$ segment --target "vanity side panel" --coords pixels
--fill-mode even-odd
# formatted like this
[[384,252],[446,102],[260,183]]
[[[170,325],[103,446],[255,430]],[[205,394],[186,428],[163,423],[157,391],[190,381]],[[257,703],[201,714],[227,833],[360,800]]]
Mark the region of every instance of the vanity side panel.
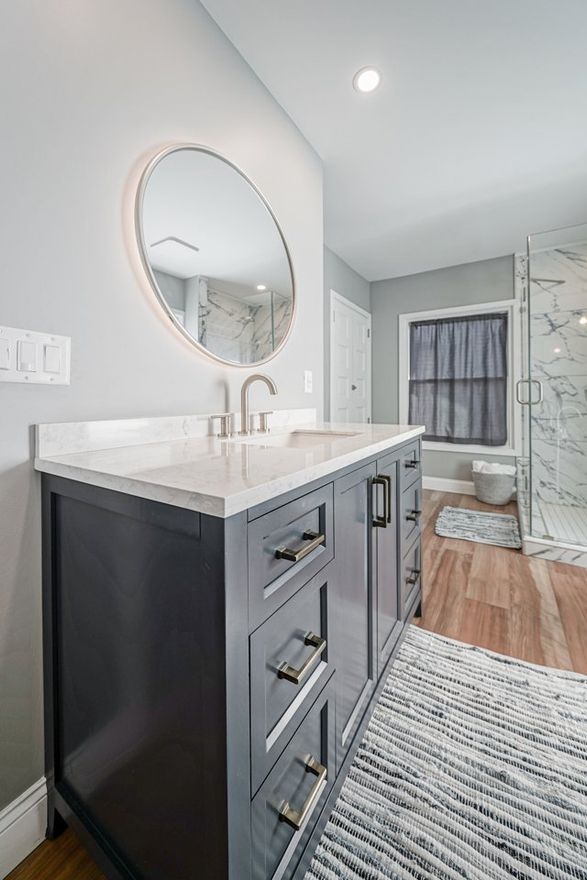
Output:
[[158,880],[163,876],[192,879],[194,864],[208,865],[212,876],[228,877],[227,769],[226,619],[224,584],[224,521],[58,478],[43,477],[45,543],[50,550],[44,587],[47,610],[45,617],[47,736],[47,768],[49,783],[49,832],[57,813],[73,813],[92,851],[101,850],[100,862],[108,876]]

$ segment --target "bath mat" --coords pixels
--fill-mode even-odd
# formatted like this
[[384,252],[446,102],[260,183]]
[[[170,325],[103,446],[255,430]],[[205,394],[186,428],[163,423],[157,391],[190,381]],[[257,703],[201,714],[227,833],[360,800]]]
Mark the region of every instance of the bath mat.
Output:
[[445,506],[437,518],[435,529],[437,535],[444,537],[456,538],[476,542],[518,549],[522,546],[518,522],[515,516],[504,514],[498,514]]
[[305,880],[501,880],[572,880],[587,879],[587,678],[578,674],[536,666],[495,654],[411,627],[381,696],[308,871]]

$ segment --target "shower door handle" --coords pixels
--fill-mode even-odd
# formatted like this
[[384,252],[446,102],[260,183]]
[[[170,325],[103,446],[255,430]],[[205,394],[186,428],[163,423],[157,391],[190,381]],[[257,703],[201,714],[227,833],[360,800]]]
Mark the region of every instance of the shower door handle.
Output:
[[[543,384],[540,380],[534,379],[519,379],[516,383],[515,387],[516,399],[519,404],[524,405],[537,405],[543,402],[544,397]],[[538,396],[536,400],[531,400],[530,388],[531,384],[537,386],[538,390]],[[528,384],[528,399],[524,400],[521,396],[520,389],[523,384]]]
[[532,379],[529,383],[536,385],[538,389],[538,398],[534,401],[532,401],[532,404],[535,405],[542,403],[544,399],[544,395],[543,384],[540,380]]
[[516,399],[519,404],[524,405],[529,405],[530,402],[529,398],[526,400],[522,400],[520,392],[521,387],[524,383],[529,385],[529,379],[518,379],[515,385],[515,389]]

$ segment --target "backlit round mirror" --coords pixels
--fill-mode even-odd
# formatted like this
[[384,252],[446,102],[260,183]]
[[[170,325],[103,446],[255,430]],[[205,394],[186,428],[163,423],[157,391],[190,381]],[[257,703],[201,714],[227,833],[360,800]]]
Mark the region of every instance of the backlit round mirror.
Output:
[[294,283],[290,257],[282,233],[268,204],[253,184],[237,167],[215,152],[197,145],[178,145],[164,150],[149,163],[141,179],[136,204],[137,235],[143,263],[156,295],[172,321],[190,341],[220,362],[241,365],[260,364],[273,356],[285,342],[292,324],[294,308]]

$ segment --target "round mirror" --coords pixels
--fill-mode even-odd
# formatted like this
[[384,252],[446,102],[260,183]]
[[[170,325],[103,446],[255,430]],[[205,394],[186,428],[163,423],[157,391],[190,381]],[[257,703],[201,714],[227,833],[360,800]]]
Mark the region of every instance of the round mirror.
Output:
[[259,364],[271,358],[285,342],[292,323],[294,307],[294,284],[290,257],[282,233],[268,204],[250,180],[234,165],[209,149],[193,145],[178,145],[164,150],[149,163],[141,179],[136,206],[137,233],[142,260],[156,295],[172,321],[190,341],[220,362],[241,365]]

